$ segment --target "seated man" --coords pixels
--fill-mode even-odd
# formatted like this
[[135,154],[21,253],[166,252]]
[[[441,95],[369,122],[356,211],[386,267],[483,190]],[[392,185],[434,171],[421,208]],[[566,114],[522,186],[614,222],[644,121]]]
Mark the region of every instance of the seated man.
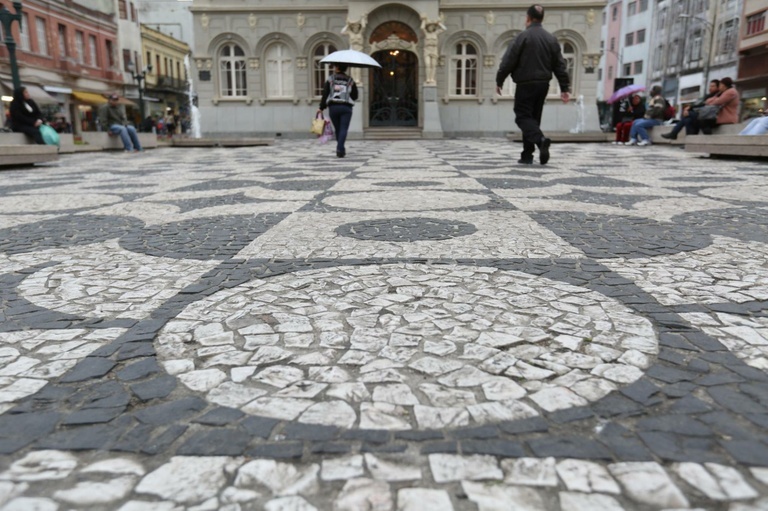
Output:
[[106,128],[111,135],[119,135],[124,146],[126,152],[136,152],[143,151],[136,131],[133,126],[128,125],[127,119],[124,107],[118,104],[119,98],[118,94],[112,94],[107,104],[101,106],[99,110],[99,117],[102,126]]

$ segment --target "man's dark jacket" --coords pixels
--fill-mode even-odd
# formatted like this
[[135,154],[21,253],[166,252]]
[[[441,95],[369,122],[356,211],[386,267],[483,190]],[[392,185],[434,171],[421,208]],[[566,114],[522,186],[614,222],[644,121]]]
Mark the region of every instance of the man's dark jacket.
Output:
[[567,73],[566,63],[562,56],[560,45],[556,38],[542,27],[541,23],[535,22],[515,38],[506,51],[496,77],[497,86],[502,87],[506,78],[511,75],[516,85],[537,82],[550,82],[553,72],[559,83],[561,92],[568,92],[570,87],[570,79]]

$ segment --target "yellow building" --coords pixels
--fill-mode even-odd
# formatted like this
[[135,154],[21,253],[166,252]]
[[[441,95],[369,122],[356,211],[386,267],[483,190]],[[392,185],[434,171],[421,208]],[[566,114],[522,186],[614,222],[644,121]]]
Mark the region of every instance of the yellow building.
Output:
[[[145,114],[159,117],[178,116],[182,120],[188,117],[189,108],[188,85],[188,72],[185,62],[189,60],[190,48],[187,44],[159,31],[142,24],[141,31],[143,54],[143,69],[147,69],[144,87]],[[180,123],[177,122],[177,132],[180,132]]]

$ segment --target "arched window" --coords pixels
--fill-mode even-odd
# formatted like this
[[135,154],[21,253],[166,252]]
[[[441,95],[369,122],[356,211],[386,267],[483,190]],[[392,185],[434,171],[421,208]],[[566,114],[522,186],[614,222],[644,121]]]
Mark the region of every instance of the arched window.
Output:
[[454,47],[454,53],[451,58],[451,94],[455,96],[477,96],[477,83],[478,55],[475,46],[469,42],[459,42]]
[[293,62],[291,53],[287,45],[278,42],[271,45],[267,48],[265,57],[266,63],[266,72],[267,98],[292,98],[294,94]]
[[[577,85],[575,81],[575,65],[577,61],[577,50],[573,43],[561,39],[560,44],[562,54],[566,64],[566,71],[569,77],[570,87],[570,91],[572,95],[576,94]],[[553,77],[550,86],[549,94],[559,96],[561,92],[557,78]]]
[[316,47],[313,56],[313,81],[312,85],[313,89],[313,95],[317,97],[322,96],[323,87],[325,82],[331,71],[330,64],[325,64],[320,62],[324,57],[333,52],[337,51],[336,47],[330,43],[322,43]]
[[223,46],[220,51],[219,56],[219,60],[220,82],[219,86],[221,96],[230,97],[238,97],[247,95],[246,71],[246,63],[245,54],[242,48],[236,44],[231,43]]

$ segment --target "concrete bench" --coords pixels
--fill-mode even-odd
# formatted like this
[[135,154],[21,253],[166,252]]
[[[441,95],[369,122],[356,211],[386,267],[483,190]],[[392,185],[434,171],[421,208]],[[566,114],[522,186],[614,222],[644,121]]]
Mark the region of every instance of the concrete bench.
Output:
[[[651,141],[655,144],[657,143],[664,144],[664,143],[677,145],[686,144],[686,134],[684,129],[678,135],[676,140],[669,140],[661,137],[661,134],[671,132],[674,126],[665,124],[649,129],[649,133],[651,137]],[[742,123],[738,124],[732,124],[720,125],[713,128],[712,135],[736,135],[746,127],[746,123]]]
[[686,152],[708,153],[711,156],[742,156],[749,157],[768,158],[768,135],[747,136],[743,136],[731,134],[723,135],[696,135],[688,136],[685,145]]
[[17,145],[9,145],[0,145],[0,167],[16,166],[33,165],[37,163],[44,163],[58,160],[59,155],[57,146],[31,144]]
[[[87,150],[123,150],[124,148],[121,140],[119,136],[111,136],[106,132],[81,132],[80,138],[84,146],[82,149]],[[139,141],[144,149],[154,149],[158,147],[157,135],[153,133],[138,133]]]
[[[29,145],[36,145],[32,138],[22,133],[12,133],[0,132],[0,146],[7,146],[12,145],[16,146]],[[60,140],[60,146],[58,152],[61,154],[75,153],[75,148],[74,139],[72,134],[64,134],[59,134]]]

